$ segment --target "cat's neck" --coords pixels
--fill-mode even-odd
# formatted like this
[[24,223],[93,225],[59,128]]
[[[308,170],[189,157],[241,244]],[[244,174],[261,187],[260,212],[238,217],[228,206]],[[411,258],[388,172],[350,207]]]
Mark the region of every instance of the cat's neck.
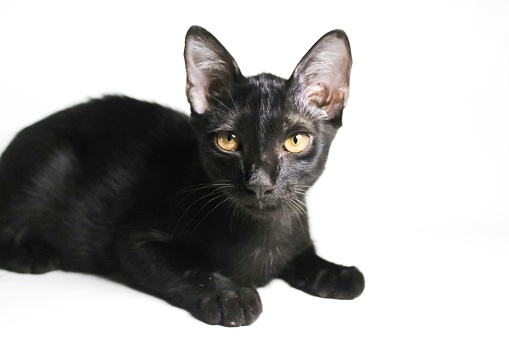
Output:
[[272,209],[267,209],[258,211],[248,210],[240,208],[234,208],[232,216],[237,222],[244,223],[247,221],[260,231],[267,232],[273,232],[284,235],[282,236],[298,233],[308,234],[307,206],[303,195],[298,198],[292,199],[292,201],[286,201],[283,204]]

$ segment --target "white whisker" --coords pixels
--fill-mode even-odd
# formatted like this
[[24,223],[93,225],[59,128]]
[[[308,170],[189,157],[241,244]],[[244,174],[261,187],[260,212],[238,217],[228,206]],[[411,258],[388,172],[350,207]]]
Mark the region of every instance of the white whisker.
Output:
[[[222,204],[229,200],[227,196],[225,199],[221,201],[210,210],[194,227],[192,231],[190,232],[189,237],[190,239],[192,236],[192,235],[197,228],[201,223],[202,221],[206,219],[207,215],[208,216],[216,209]],[[210,200],[206,205],[215,200],[218,198],[222,197],[221,196]],[[190,222],[195,218],[193,216],[193,218]],[[200,210],[201,212],[201,209]],[[186,226],[187,228],[187,225]]]
[[299,199],[299,198],[294,196],[293,198],[292,196],[292,201],[294,201],[297,208],[301,211],[303,215],[306,215],[307,213],[307,209],[306,204]]
[[227,91],[234,106],[237,111],[239,111],[238,107],[228,87],[224,82],[222,78],[220,79],[224,87]]
[[[221,180],[212,183],[195,185],[187,187],[177,192],[173,197],[173,199],[178,196],[182,194],[187,193],[173,209],[174,212],[178,212],[178,207],[184,202],[192,195],[202,190],[207,189],[211,189],[211,191],[201,196],[188,205],[186,209],[181,213],[179,218],[173,226],[172,237],[177,230],[179,225],[191,209],[194,206],[200,202],[212,196],[219,195],[219,196],[210,200],[214,200],[222,196],[222,191],[229,190],[234,186],[227,180]],[[205,203],[199,210],[183,228],[178,232],[181,233],[186,229],[188,225],[196,216],[200,212],[207,206],[210,201]]]
[[210,94],[208,94],[208,96],[215,100],[220,104],[226,109],[226,113],[225,111],[221,111],[228,114],[232,114],[233,113],[229,107],[220,100],[214,96]]
[[302,230],[304,234],[305,232],[304,225],[303,225],[301,220],[299,216],[299,212],[296,210],[294,206],[295,206],[292,200],[288,200],[284,202],[292,209],[300,224]]

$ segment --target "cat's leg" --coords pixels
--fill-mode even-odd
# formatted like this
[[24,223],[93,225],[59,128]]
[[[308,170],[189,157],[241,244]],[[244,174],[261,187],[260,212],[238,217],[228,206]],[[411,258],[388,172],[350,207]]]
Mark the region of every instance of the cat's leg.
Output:
[[161,298],[173,305],[187,310],[196,318],[208,324],[228,326],[241,326],[248,325],[254,322],[262,312],[262,305],[257,290],[252,287],[239,286],[228,278],[207,268],[202,263],[202,259],[192,250],[181,245],[164,242],[148,241],[124,237],[116,246],[116,255],[122,271],[124,282],[136,288]]
[[363,292],[365,284],[363,274],[355,267],[348,267],[335,264],[327,261],[319,257],[312,246],[304,251],[290,262],[282,273],[281,278],[287,282],[293,287],[313,295],[326,298],[345,299],[353,299],[359,296]]
[[25,244],[16,246],[11,242],[5,241],[0,243],[0,269],[3,269],[19,273],[25,273],[40,274],[59,269],[60,265],[58,258],[49,247],[41,243]]
[[12,211],[10,207],[7,203],[10,197],[0,196],[0,201],[6,202],[4,206],[0,206],[0,268],[18,273],[25,273],[40,274],[59,269],[61,264],[54,248],[34,235],[31,229],[30,225],[39,225],[41,222],[37,216],[33,217],[31,214],[32,210],[28,205],[20,201],[17,206],[22,213],[18,213],[18,211]]

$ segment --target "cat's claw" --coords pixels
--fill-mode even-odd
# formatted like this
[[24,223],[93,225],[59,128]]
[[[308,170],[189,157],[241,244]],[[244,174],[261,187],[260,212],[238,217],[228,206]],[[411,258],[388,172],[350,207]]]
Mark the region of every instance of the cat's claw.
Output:
[[257,291],[252,288],[237,288],[239,289],[213,291],[205,294],[200,298],[197,310],[192,314],[197,318],[211,325],[219,325],[231,327],[250,325],[258,318],[262,311],[262,303]]

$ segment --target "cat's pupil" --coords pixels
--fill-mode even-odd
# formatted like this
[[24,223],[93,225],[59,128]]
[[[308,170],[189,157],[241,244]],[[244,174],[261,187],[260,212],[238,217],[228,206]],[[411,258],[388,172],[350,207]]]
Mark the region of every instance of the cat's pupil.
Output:
[[295,145],[297,145],[301,136],[299,133],[297,136],[296,134],[293,138],[293,140],[292,140]]
[[233,140],[234,136],[232,133],[229,133],[227,136],[227,142],[229,143]]

